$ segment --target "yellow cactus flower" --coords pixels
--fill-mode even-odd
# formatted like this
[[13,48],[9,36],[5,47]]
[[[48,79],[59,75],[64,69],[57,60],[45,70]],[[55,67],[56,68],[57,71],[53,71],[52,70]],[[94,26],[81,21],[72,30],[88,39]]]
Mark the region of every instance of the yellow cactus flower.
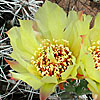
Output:
[[[79,64],[78,58],[80,53],[80,46],[81,42],[80,33],[82,33],[86,34],[88,30],[84,29],[89,29],[89,23],[91,19],[89,16],[86,16],[82,17],[81,14],[78,14],[74,11],[69,12],[69,16],[67,17],[66,18],[66,13],[60,7],[55,4],[48,1],[45,2],[45,3],[38,11],[35,15],[35,21],[27,20],[19,20],[21,26],[19,27],[13,27],[8,33],[9,39],[10,37],[12,48],[13,46],[13,51],[11,55],[10,56],[16,61],[13,61],[5,60],[9,63],[13,70],[17,71],[15,72],[10,72],[12,73],[12,77],[16,79],[22,80],[34,88],[35,90],[40,88],[40,98],[41,100],[45,100],[54,90],[57,84],[60,84],[69,78],[74,78],[74,74],[72,74],[73,70],[78,68]],[[81,17],[85,19],[82,21],[80,20]],[[79,29],[83,27],[84,31]],[[75,72],[76,76],[77,72]]]
[[94,27],[91,29],[90,29],[89,33],[84,36],[85,37],[84,40],[83,45],[83,49],[82,53],[83,52],[81,56],[81,60],[84,66],[85,71],[84,69],[83,71],[84,75],[86,76],[86,80],[90,83],[88,85],[89,89],[94,93],[92,94],[96,94],[98,95],[96,100],[100,100],[100,30],[99,26],[100,22],[100,14],[99,12],[95,19]]

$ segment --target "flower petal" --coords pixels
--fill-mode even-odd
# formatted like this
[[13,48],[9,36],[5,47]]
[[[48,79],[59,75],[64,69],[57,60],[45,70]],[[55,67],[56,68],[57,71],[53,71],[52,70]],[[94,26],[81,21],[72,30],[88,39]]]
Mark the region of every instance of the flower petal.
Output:
[[19,54],[25,59],[29,60],[31,56],[31,55],[23,46],[22,41],[20,35],[20,31],[19,27],[14,27],[8,31],[8,35],[10,39],[11,44],[13,48],[14,53],[18,53]]
[[75,11],[71,11],[68,16],[67,25],[65,32],[63,34],[63,38],[69,41],[70,47],[70,49],[76,57],[79,55],[80,49],[78,49],[82,46],[80,46],[81,40],[80,35],[83,35],[88,33],[89,29],[89,24],[91,20],[91,16],[82,15],[84,16],[82,16],[84,20],[80,20],[79,16],[78,15]]
[[100,24],[100,13],[98,13],[95,18],[94,27],[93,28],[97,29],[95,30],[100,30],[100,26],[99,28]]
[[39,71],[38,73],[36,69],[31,63],[31,62],[26,60],[26,61],[22,58],[21,58],[19,54],[14,55],[16,54],[13,52],[10,56],[18,62],[19,64],[20,66],[19,65],[18,68],[16,67],[17,70],[16,70],[12,67],[14,70],[20,72],[20,69],[22,69],[22,67],[20,67],[21,65],[22,66],[29,72],[34,75],[39,79],[41,79],[42,78],[39,73]]
[[[100,100],[100,83],[98,83],[92,80],[88,79],[85,79],[89,82],[88,87],[92,92],[93,99],[98,100]],[[96,94],[96,99],[95,97]]]
[[62,80],[65,80],[70,76],[74,66],[73,65],[69,65],[71,66],[68,66],[67,70],[65,72],[61,73]]
[[86,70],[88,75],[91,79],[92,79],[100,83],[100,71],[96,70],[95,68],[91,68],[89,67],[88,69],[88,66]]
[[28,84],[28,85],[32,86],[35,90],[41,87],[42,86],[42,82],[34,76],[32,74],[28,73],[20,73],[22,74],[11,72],[13,78],[20,80],[22,80]]
[[78,67],[79,69],[79,64],[76,64],[72,70],[71,76],[75,79],[76,79],[77,73]]
[[21,65],[16,61],[5,60],[7,59],[4,60],[9,64],[12,69],[18,72],[23,73],[24,71],[24,73],[29,71],[23,66]]
[[64,9],[62,9],[57,5],[48,1],[46,1],[44,5],[43,4],[42,9],[41,7],[35,15],[35,17],[37,24],[41,31],[43,36],[46,38],[51,39],[52,41],[53,37],[55,39],[60,39],[62,38],[62,34],[65,28],[67,19],[66,17],[66,13],[62,10]]
[[[81,47],[80,44],[81,46],[80,42],[81,44],[81,39],[80,38],[75,36],[74,39],[73,43],[72,44],[71,46],[70,44],[70,49],[75,57],[78,57],[80,52]],[[70,41],[70,43],[71,43],[71,42]]]
[[80,50],[79,47],[80,49],[81,38],[80,38],[78,33],[77,35],[77,32],[74,26],[72,25],[75,23],[70,23],[70,25],[68,26],[63,34],[63,38],[68,41],[69,41],[70,49],[76,57],[79,55]]
[[70,11],[68,17],[67,23],[67,27],[71,25],[71,29],[73,29],[73,27],[74,27],[77,33],[78,34],[82,35],[87,34],[87,32],[89,31],[90,23],[90,22],[92,18],[90,15],[85,16],[87,15],[83,14],[83,11],[79,12],[78,13],[74,11]]
[[20,54],[18,54],[18,52],[13,51],[10,56],[18,62],[18,63],[26,68],[27,68],[27,67],[30,63],[30,59],[29,61],[23,58],[23,56],[22,58]]
[[100,76],[99,78],[100,74],[100,71],[96,70],[95,65],[95,63],[93,59],[92,55],[87,53],[86,55],[85,53],[81,60],[83,63],[86,70],[86,72],[89,78],[90,78],[98,82],[100,82]]
[[78,13],[74,11],[70,11],[68,15],[68,19],[66,24],[67,28],[69,25],[73,26],[73,22],[74,23],[79,19],[77,14]]
[[58,83],[57,78],[54,76],[55,77],[45,76],[41,79],[41,82],[48,83]]
[[28,67],[27,65],[27,70],[30,71],[28,72],[32,74],[39,79],[41,79],[42,78],[40,74],[37,70],[33,65],[29,65]]
[[92,42],[98,42],[96,41],[100,40],[100,30],[98,30],[94,28],[93,27],[90,31],[90,33],[88,37],[90,41],[89,41],[92,45]]
[[[77,76],[77,74],[82,75],[78,77],[83,78],[83,76],[86,76],[86,72],[85,72],[85,66],[84,66],[84,62],[83,61],[84,59],[87,59],[82,57],[84,57],[84,55],[87,55],[85,54],[86,50],[85,47],[83,47],[83,45],[81,45],[80,54],[79,57],[77,59],[75,67],[74,67],[71,75],[72,75],[72,77],[77,78],[75,76]],[[83,60],[82,59],[83,59]],[[82,60],[82,61],[81,60]]]
[[83,21],[78,20],[75,24],[77,32],[81,35],[83,35],[88,34],[89,30],[90,24],[92,17],[89,15],[85,16],[87,15],[83,14]]
[[40,89],[40,100],[46,100],[49,95],[54,92],[56,85],[56,84],[51,83],[47,83],[43,85]]
[[[37,70],[30,62],[24,61],[24,60],[20,58],[20,56],[17,57],[16,55],[17,60],[21,65],[25,67],[28,71],[29,72],[39,79],[41,79],[42,78],[40,74]],[[18,70],[20,70],[19,68]],[[18,58],[19,58],[19,59],[18,60]]]
[[100,31],[100,26],[99,28],[100,24],[100,13],[98,13],[95,18],[94,26],[90,31],[89,35],[88,36],[88,40],[89,38],[90,42],[95,42],[99,40],[100,40],[100,33],[99,35]]
[[[32,27],[33,23],[34,22],[30,20],[26,20],[22,21],[24,20],[19,20],[21,27],[20,26],[20,31],[22,43],[25,49],[27,49],[27,52],[28,50],[31,54],[35,51],[33,50],[36,50],[39,45],[35,37],[35,32],[34,32]],[[27,36],[27,40],[26,38]]]
[[87,80],[89,84],[88,83],[88,88],[94,93],[99,93],[98,88],[96,82],[95,82],[92,80],[88,78],[85,79]]

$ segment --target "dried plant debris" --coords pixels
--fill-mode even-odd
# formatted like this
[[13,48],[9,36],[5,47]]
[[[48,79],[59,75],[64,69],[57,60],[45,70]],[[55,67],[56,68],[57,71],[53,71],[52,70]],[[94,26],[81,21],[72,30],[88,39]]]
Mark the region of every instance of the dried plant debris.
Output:
[[43,1],[28,0],[1,0],[0,3],[0,23],[1,21],[0,26],[0,31],[2,36],[2,33],[8,30],[12,27],[15,26],[19,26],[19,22],[18,22],[17,18],[22,19],[29,19],[34,20],[34,15],[35,13],[43,2]]
[[25,19],[33,19],[34,14],[38,9],[40,4],[44,2],[40,1],[30,0],[11,0],[13,1],[8,0],[10,1],[2,0],[0,2],[0,8],[1,8],[0,12],[4,12],[2,13],[7,12],[8,14],[8,12],[13,14],[13,15],[18,17],[22,19],[22,18]]
[[56,3],[61,7],[62,7],[68,14],[69,10],[73,10],[80,11],[84,10],[84,13],[90,15],[95,16],[97,13],[98,12],[100,11],[100,0],[49,0]]

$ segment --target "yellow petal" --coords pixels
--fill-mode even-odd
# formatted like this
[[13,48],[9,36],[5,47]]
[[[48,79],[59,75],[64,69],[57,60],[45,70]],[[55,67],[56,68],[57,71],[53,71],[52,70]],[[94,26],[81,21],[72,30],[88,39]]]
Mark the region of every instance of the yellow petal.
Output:
[[31,55],[23,46],[22,41],[20,35],[20,29],[18,27],[14,27],[11,29],[10,30],[8,33],[8,35],[10,39],[11,44],[13,48],[14,53],[17,54],[15,53],[19,54],[25,59],[29,60],[31,56]]
[[22,74],[11,72],[13,78],[24,81],[25,82],[29,85],[33,87],[35,90],[39,88],[43,85],[41,81],[31,74],[29,73],[20,73]]
[[99,28],[100,24],[100,13],[98,13],[95,18],[94,27],[93,28],[97,30],[100,30],[100,26]]
[[23,66],[21,65],[16,61],[12,61],[8,60],[5,59],[5,60],[10,66],[13,70],[21,73],[25,72],[24,73],[29,71]]
[[96,82],[88,78],[85,79],[87,80],[89,84],[88,83],[88,87],[93,93],[97,93],[98,95],[99,92]]
[[80,49],[81,45],[80,47],[81,39],[74,25],[76,24],[72,22],[68,25],[70,26],[67,26],[67,27],[63,34],[63,38],[68,41],[69,41],[70,47],[70,49],[76,57],[79,55]]
[[54,76],[52,77],[48,76],[44,76],[41,80],[41,82],[46,83],[56,83],[57,85],[58,82],[56,77]]
[[66,80],[66,79],[70,77],[68,76],[70,76],[74,66],[70,65],[72,66],[68,66],[67,70],[65,72],[61,73],[61,76],[62,80]]
[[96,70],[95,65],[95,63],[93,59],[92,55],[87,53],[87,55],[85,52],[81,60],[83,63],[86,70],[86,72],[89,78],[90,78],[98,82],[100,82],[100,76],[99,78],[100,74],[100,71]]
[[90,29],[88,28],[90,28],[90,24],[92,17],[89,15],[86,16],[84,13],[83,17],[83,21],[78,20],[75,24],[77,32],[81,35],[83,35],[88,34],[88,33]]
[[24,20],[19,20],[20,22],[20,26],[21,24],[20,30],[21,40],[24,47],[24,48],[32,54],[37,48],[39,45],[35,37],[35,33],[32,28],[33,23],[34,22],[30,20],[26,20],[22,21]]
[[41,7],[35,15],[35,18],[38,26],[40,29],[42,33],[42,34],[44,37],[52,40],[53,38],[56,39],[60,39],[62,38],[62,34],[65,28],[67,19],[66,17],[66,13],[64,12],[62,8],[61,8],[56,4],[52,3],[48,1],[46,1],[44,5],[43,4],[42,9]]
[[56,85],[56,84],[51,83],[47,83],[43,85],[40,89],[40,100],[46,100],[50,94],[54,92]]

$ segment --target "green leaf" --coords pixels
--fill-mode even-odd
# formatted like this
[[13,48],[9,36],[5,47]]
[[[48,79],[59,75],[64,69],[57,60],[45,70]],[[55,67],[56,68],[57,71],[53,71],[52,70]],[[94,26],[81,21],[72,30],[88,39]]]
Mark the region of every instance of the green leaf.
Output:
[[75,91],[77,95],[82,95],[91,93],[88,89],[87,84],[88,84],[86,80],[80,80],[80,81],[79,85],[75,88]]
[[77,79],[77,81],[75,80],[69,79],[67,80],[68,84],[64,84],[64,89],[66,94],[67,93],[72,94],[70,93],[77,95],[75,96],[82,95],[92,93],[88,90],[87,85],[88,84],[87,81],[84,79],[82,79],[78,81]]
[[40,100],[46,100],[50,94],[54,92],[56,85],[57,84],[51,83],[47,83],[43,85],[40,89]]

